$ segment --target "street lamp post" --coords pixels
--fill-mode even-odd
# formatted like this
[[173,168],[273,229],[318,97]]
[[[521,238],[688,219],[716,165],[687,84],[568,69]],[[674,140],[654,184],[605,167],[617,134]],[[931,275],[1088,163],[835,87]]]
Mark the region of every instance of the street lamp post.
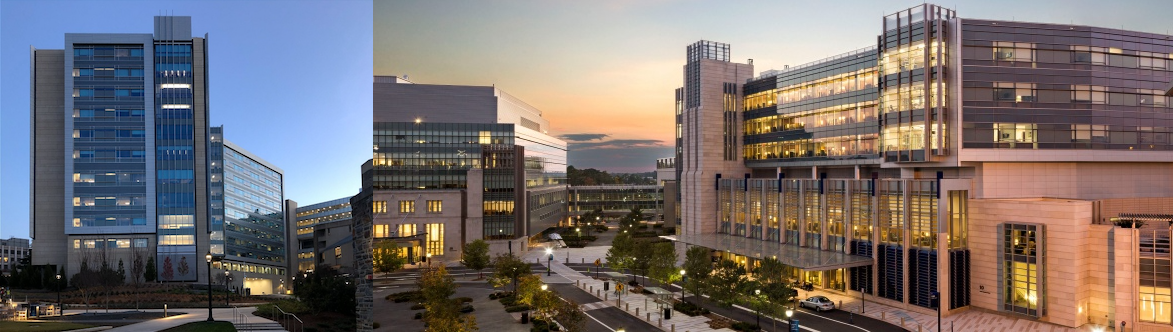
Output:
[[[760,329],[760,303],[756,305],[755,306],[756,320],[756,324]],[[760,302],[760,289],[755,289],[755,300],[759,300]]]
[[547,249],[546,247],[546,253],[548,254],[547,275],[547,276],[551,276],[551,268],[553,256],[552,252],[552,248],[548,247]]
[[428,267],[429,272],[431,268],[431,262],[430,257],[432,257],[432,255],[431,253],[427,253],[425,256],[425,260],[427,261]]
[[796,323],[794,319],[793,318],[794,310],[792,309],[788,309],[784,312],[787,318],[788,325],[790,325],[792,331],[793,330],[797,330],[793,327]]
[[941,318],[942,314],[941,310],[940,295],[936,290],[931,293],[931,300],[935,303],[937,311],[938,316],[937,325],[937,331],[941,331]]
[[229,300],[230,294],[229,289],[229,285],[228,285],[230,280],[229,277],[229,271],[225,270],[224,272],[225,278],[225,285],[224,285],[226,293],[226,306],[230,306]]
[[685,302],[685,288],[687,276],[686,275],[686,270],[682,269],[679,272],[681,276],[681,302]]
[[57,282],[56,286],[58,295],[57,298],[58,316],[61,316],[63,312],[62,308],[61,297],[61,290],[62,286],[60,281],[62,277],[61,274],[57,274],[56,277]]
[[208,315],[207,322],[214,322],[212,311],[212,297],[211,274],[211,264],[213,256],[210,252],[205,255],[207,266],[208,290]]

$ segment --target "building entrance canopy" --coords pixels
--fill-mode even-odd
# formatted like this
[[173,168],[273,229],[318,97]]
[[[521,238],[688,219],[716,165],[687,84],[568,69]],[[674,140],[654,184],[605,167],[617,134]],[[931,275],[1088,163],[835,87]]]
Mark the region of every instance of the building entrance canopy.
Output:
[[784,264],[807,271],[820,271],[871,265],[874,264],[872,258],[868,257],[801,247],[796,245],[779,243],[725,234],[693,234],[688,235],[665,236],[665,238],[693,245],[706,247],[711,249],[727,251],[750,258],[761,259],[772,257]]

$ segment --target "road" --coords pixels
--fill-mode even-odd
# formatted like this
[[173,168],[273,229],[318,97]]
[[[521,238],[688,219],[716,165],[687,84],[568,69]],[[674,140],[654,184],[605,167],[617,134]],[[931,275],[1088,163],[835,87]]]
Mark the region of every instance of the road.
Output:
[[[798,319],[801,326],[824,332],[837,331],[899,332],[905,331],[897,326],[867,317],[851,315],[851,313],[837,310],[825,312],[817,312],[800,307],[795,313],[794,318]],[[744,322],[755,322],[757,317],[753,311],[734,308],[721,308],[707,301],[702,301],[703,306],[715,313]],[[596,270],[593,264],[579,264],[574,263],[565,265],[585,275],[593,275]],[[661,287],[667,290],[680,293],[681,289],[675,285],[662,286],[652,282],[651,285]],[[771,326],[769,318],[764,316],[761,319],[763,328],[768,330]],[[785,331],[786,324],[783,319],[778,322],[778,331]],[[698,301],[695,296],[689,295],[686,300],[693,303]],[[613,272],[614,270],[605,267],[598,269],[602,272]]]

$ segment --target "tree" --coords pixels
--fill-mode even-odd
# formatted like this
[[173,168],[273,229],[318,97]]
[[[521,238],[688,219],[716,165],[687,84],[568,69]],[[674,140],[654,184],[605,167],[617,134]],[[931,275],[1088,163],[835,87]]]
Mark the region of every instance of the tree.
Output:
[[633,257],[629,269],[630,269],[636,272],[632,274],[643,275],[645,276],[644,280],[646,283],[646,276],[648,273],[652,264],[651,263],[653,259],[654,242],[642,239],[634,241],[635,245],[632,254]]
[[354,294],[357,286],[352,282],[350,277],[342,275],[331,266],[323,264],[316,267],[303,278],[298,278],[294,290],[294,294],[301,302],[306,304],[316,313],[326,311],[339,313],[347,315],[355,315],[356,305]]
[[710,276],[712,266],[710,250],[708,248],[697,246],[693,246],[686,251],[686,256],[683,268],[686,272],[688,279],[685,283],[684,287],[695,295],[699,299],[703,299],[702,295],[707,293],[708,280]]
[[396,243],[389,241],[379,241],[375,246],[372,257],[373,265],[375,272],[384,273],[389,273],[401,269],[407,261],[407,257],[403,256],[399,247]]
[[567,332],[585,332],[585,321],[586,317],[580,306],[572,300],[566,300],[564,301],[558,301],[556,308],[555,320],[565,327]]
[[620,220],[620,229],[630,231],[628,232],[634,231],[634,228],[639,225],[643,218],[642,210],[638,208],[634,208]]
[[460,262],[466,267],[478,271],[478,278],[483,277],[480,272],[487,267],[490,262],[489,249],[489,244],[481,239],[476,240],[467,244],[463,249],[462,261]]
[[540,277],[532,274],[526,274],[528,275],[522,276],[518,279],[518,285],[516,288],[516,297],[517,303],[535,306],[535,298],[541,290],[540,288],[542,284]]
[[161,275],[164,280],[169,281],[174,278],[174,269],[171,260],[171,256],[167,256],[164,260],[163,267],[163,271]]
[[146,262],[145,269],[143,273],[143,277],[146,282],[152,282],[156,281],[158,273],[155,262],[153,256],[148,256]]
[[674,246],[672,242],[659,242],[652,245],[651,256],[648,261],[649,267],[648,272],[648,276],[664,284],[675,282],[680,278],[679,270],[676,266],[677,257]]
[[491,278],[490,282],[496,287],[503,287],[512,281],[514,287],[514,291],[516,291],[518,278],[522,276],[531,274],[531,270],[530,265],[522,261],[511,254],[500,254],[493,259],[494,273]]
[[131,279],[131,283],[135,291],[135,298],[136,310],[139,309],[140,301],[139,297],[141,288],[145,274],[146,266],[144,254],[144,248],[138,247],[134,247],[131,254],[132,258],[131,269],[130,273]]
[[439,268],[427,272],[416,282],[423,296],[426,311],[424,321],[428,331],[473,331],[477,330],[475,319],[470,316],[461,317],[459,313],[459,303],[448,298],[454,294],[456,286],[453,279],[442,264]]
[[620,233],[613,239],[611,248],[608,249],[605,258],[609,267],[616,270],[629,269],[634,267],[634,260],[635,242],[631,234],[627,233]]
[[745,293],[748,279],[745,276],[745,268],[732,260],[722,259],[713,270],[711,277],[709,278],[707,287],[709,290],[710,298],[722,305],[727,307],[732,305]]
[[784,283],[785,265],[776,259],[774,258],[767,258],[760,261],[760,266],[754,271],[758,280],[765,284],[780,283]]

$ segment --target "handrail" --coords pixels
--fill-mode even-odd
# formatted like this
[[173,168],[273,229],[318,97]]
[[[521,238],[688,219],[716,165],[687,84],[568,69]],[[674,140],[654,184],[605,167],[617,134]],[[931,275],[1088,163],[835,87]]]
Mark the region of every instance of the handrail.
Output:
[[[274,303],[274,307],[278,309],[282,315],[282,321],[281,325],[287,329],[291,329],[289,327],[290,324],[289,319],[290,316],[297,321],[298,325],[297,331],[302,332],[303,328],[304,322],[294,314],[286,312],[282,309],[278,305]],[[273,318],[276,319],[276,317]]]

